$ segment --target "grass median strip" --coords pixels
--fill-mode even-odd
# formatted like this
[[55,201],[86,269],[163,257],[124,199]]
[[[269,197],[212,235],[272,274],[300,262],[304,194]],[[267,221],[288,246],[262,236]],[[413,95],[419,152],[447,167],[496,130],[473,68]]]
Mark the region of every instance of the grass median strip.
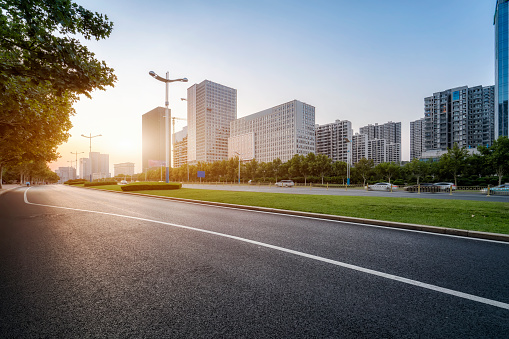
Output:
[[[509,203],[454,200],[445,200],[402,198],[313,195],[304,195],[277,193],[267,193],[189,189],[183,188],[178,190],[166,191],[140,191],[136,193],[180,198],[254,206],[336,215],[371,219],[409,223],[494,233],[509,234]],[[96,188],[121,191],[120,186],[103,186]]]

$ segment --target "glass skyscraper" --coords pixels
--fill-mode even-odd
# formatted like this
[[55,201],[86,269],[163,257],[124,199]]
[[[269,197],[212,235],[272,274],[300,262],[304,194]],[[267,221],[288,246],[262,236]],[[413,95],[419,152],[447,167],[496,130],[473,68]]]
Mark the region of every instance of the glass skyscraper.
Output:
[[509,87],[509,76],[508,72],[509,62],[509,47],[508,43],[509,35],[509,27],[508,12],[509,0],[497,0],[494,22],[495,28],[495,138],[499,136],[509,136],[509,114],[508,109]]

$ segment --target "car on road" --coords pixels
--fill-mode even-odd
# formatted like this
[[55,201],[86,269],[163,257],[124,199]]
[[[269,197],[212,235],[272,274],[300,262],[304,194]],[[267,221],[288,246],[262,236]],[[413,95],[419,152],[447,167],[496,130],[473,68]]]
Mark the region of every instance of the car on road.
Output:
[[439,182],[433,184],[439,188],[439,189],[443,191],[447,191],[447,192],[451,190],[452,189],[453,191],[456,190],[456,186],[454,183],[446,182]]
[[126,185],[127,183],[127,181],[125,180],[121,180],[120,184],[122,185]]
[[371,185],[368,185],[367,189],[370,190],[387,191],[391,191],[391,184],[392,186],[392,190],[397,190],[398,188],[398,186],[390,183],[385,182],[382,182]]
[[[506,193],[509,194],[509,183],[507,183],[493,187],[490,187],[490,194],[502,193]],[[481,193],[487,193],[487,188],[483,188],[485,189],[481,189]]]
[[433,193],[441,191],[440,190],[440,188],[432,183],[421,183],[418,185],[413,185],[407,186],[403,189],[409,192],[419,192],[419,188],[421,192],[429,192]]
[[275,183],[276,186],[281,187],[292,187],[296,184],[291,180],[282,180],[280,181]]

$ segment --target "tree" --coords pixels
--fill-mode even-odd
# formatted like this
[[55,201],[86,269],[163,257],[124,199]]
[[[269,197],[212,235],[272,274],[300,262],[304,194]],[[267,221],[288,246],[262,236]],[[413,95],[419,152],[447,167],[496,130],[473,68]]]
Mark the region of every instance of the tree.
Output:
[[409,170],[410,173],[417,178],[417,184],[419,184],[420,180],[421,177],[425,177],[429,172],[430,167],[428,162],[424,161],[414,158],[411,162],[406,165],[406,166]]
[[3,166],[14,166],[23,162],[38,161],[52,161],[58,159],[57,146],[68,139],[69,135],[68,131],[72,127],[70,116],[74,114],[73,103],[77,100],[75,96],[66,92],[60,95],[47,83],[36,85],[31,84],[28,80],[20,77],[14,77],[7,80],[4,85],[4,91],[0,93],[0,108],[2,112],[0,120],[0,174]]
[[491,169],[498,177],[500,186],[504,175],[509,172],[509,137],[502,136],[495,140],[493,144],[489,147],[485,147],[483,146],[479,147],[480,153],[487,158],[487,162]]
[[332,168],[332,160],[327,156],[323,154],[318,154],[315,159],[314,168],[314,172],[319,174],[320,178],[321,176],[321,180],[322,186],[324,183],[324,176],[330,173]]
[[366,182],[371,173],[373,169],[374,163],[373,159],[366,160],[368,159],[365,158],[361,158],[355,165],[355,169],[358,174],[363,178],[363,185],[366,185]]
[[331,171],[333,176],[340,177],[342,178],[343,184],[345,184],[345,179],[347,175],[347,170],[348,164],[345,162],[341,161],[337,161],[332,164]]
[[465,147],[461,148],[455,143],[452,149],[448,148],[447,152],[440,157],[439,161],[439,165],[444,171],[444,172],[452,174],[454,178],[455,185],[457,186],[457,178],[461,173],[466,164],[469,154]]
[[107,38],[111,33],[114,24],[109,21],[107,16],[89,11],[69,0],[5,0],[0,2],[0,79],[0,87],[10,78],[20,76],[30,80],[35,86],[47,82],[59,94],[66,92],[89,95],[95,89],[104,89],[104,86],[112,86],[116,79],[112,68],[107,67],[104,61],[97,60],[92,52],[72,36],[78,34],[87,40],[94,39],[98,40]]
[[280,173],[282,162],[280,158],[277,158],[272,161],[272,170],[275,176],[275,179],[277,183],[278,174],[279,176],[280,174]]
[[384,179],[387,179],[388,182],[391,183],[391,178],[392,178],[398,174],[400,170],[400,166],[392,162],[389,163],[385,162],[386,163],[381,163],[375,167],[375,171]]

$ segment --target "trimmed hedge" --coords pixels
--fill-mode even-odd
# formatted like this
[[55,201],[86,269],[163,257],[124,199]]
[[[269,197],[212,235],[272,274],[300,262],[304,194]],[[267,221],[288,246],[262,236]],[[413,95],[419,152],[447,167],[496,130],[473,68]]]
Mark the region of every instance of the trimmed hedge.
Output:
[[70,180],[69,180],[65,182],[64,183],[64,184],[69,185],[83,184],[89,181],[85,179],[72,179]]
[[88,182],[84,183],[84,187],[96,186],[113,185],[117,185],[117,182],[115,181],[105,181],[103,182]]
[[122,191],[134,191],[155,190],[172,190],[179,189],[183,186],[182,185],[181,183],[176,183],[172,182],[172,183],[150,182],[141,182],[137,183],[133,183],[126,185],[122,185],[121,187]]

